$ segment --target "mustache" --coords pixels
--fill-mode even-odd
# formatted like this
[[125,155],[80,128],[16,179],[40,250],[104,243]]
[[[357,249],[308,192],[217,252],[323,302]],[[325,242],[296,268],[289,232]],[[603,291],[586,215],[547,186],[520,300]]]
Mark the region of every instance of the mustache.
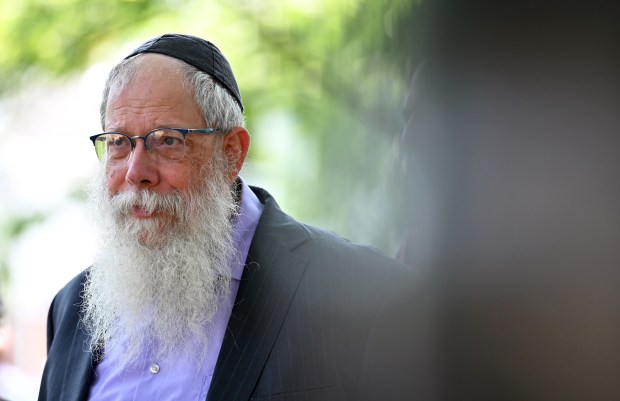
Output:
[[186,207],[187,201],[186,197],[180,192],[174,192],[166,194],[159,194],[147,189],[131,189],[111,195],[108,206],[113,215],[119,217],[123,217],[129,215],[134,209],[138,208],[148,213],[163,212],[175,216],[181,216]]

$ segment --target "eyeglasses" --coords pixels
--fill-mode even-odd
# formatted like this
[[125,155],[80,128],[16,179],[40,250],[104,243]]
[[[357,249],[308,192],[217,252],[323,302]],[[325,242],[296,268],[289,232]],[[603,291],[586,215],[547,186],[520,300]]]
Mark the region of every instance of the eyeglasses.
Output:
[[108,132],[95,135],[90,137],[95,147],[96,153],[99,161],[107,165],[120,165],[127,161],[136,144],[136,139],[142,139],[148,151],[169,160],[180,160],[185,154],[185,138],[188,133],[203,134],[210,134],[224,130],[218,128],[191,129],[173,128],[158,128],[149,132],[143,136],[129,136],[125,134],[117,132]]

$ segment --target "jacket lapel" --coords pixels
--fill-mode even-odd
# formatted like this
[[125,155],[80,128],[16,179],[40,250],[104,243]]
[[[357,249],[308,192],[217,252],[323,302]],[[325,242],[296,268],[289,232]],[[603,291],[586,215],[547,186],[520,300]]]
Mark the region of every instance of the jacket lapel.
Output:
[[292,253],[293,248],[309,239],[290,217],[281,212],[274,200],[264,190],[253,188],[259,198],[265,205],[250,250],[230,320],[217,363],[207,400],[248,400],[257,382],[282,325],[288,309],[307,264],[306,260]]

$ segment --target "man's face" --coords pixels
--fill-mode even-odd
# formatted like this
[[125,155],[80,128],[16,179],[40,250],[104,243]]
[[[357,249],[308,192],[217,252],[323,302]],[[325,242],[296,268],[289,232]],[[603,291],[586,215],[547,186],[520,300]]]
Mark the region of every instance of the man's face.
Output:
[[[146,55],[141,65],[141,70],[136,79],[121,88],[117,85],[111,87],[106,110],[105,130],[122,132],[131,136],[142,136],[153,129],[162,127],[185,128],[205,128],[207,124],[191,93],[184,85],[182,72],[163,55]],[[216,141],[211,136],[190,134],[186,139],[186,152],[183,159],[174,161],[163,159],[147,151],[142,140],[136,140],[136,146],[130,158],[125,164],[106,168],[108,192],[112,196],[134,189],[146,189],[159,194],[181,193],[187,194],[201,169],[213,154]],[[148,213],[137,207],[133,211],[133,217],[141,219],[153,219],[157,213]]]
[[[195,329],[211,324],[220,304],[220,297],[228,291],[231,273],[230,263],[237,257],[233,232],[237,204],[232,184],[243,164],[249,145],[249,135],[243,127],[234,127],[224,135],[187,135],[185,157],[176,161],[166,160],[146,150],[143,140],[136,140],[136,146],[126,163],[119,166],[106,166],[91,188],[90,199],[94,220],[99,225],[100,247],[85,284],[83,324],[91,334],[90,348],[93,352],[102,350],[102,344],[106,354],[119,356],[123,363],[136,362],[146,348],[151,348],[157,358],[185,352],[189,355],[204,355],[209,343],[209,332]],[[117,131],[132,136],[142,136],[156,128],[204,128],[208,125],[195,102],[193,94],[184,84],[184,77],[176,61],[162,55],[144,55],[135,61],[139,70],[126,85],[111,85],[104,122],[105,131]]]

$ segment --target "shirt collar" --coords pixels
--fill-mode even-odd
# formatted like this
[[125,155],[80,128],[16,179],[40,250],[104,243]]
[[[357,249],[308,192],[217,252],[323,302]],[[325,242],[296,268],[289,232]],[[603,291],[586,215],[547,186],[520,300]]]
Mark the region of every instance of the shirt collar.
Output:
[[234,220],[233,233],[239,259],[233,263],[232,270],[232,278],[238,280],[242,279],[241,278],[251,243],[259,220],[263,210],[264,206],[241,177],[238,177],[241,189],[238,213]]

